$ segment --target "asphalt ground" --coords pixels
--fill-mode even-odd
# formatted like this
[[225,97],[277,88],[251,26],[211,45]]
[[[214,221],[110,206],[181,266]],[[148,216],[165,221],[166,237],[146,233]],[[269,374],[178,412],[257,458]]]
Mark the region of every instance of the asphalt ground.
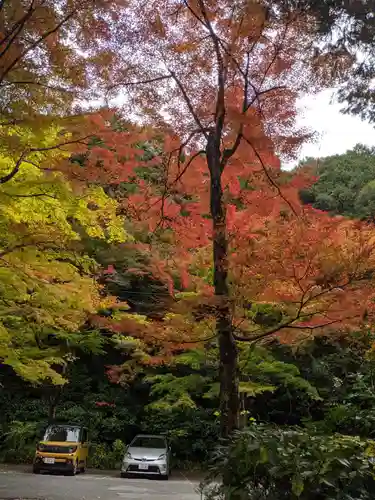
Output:
[[54,474],[47,474],[33,475],[29,467],[12,467],[0,466],[0,500],[122,500],[201,500],[202,496],[199,492],[199,477],[189,477],[185,474],[177,471],[166,482],[156,478],[120,478],[118,472],[87,472],[73,477]]

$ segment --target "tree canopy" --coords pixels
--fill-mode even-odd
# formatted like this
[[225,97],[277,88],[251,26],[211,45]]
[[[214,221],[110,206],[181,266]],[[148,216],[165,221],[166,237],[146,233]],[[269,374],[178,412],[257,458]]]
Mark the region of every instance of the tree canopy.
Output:
[[[38,381],[50,378],[60,384],[63,379],[52,367],[64,363],[63,353],[59,349],[59,343],[50,342],[51,338],[69,341],[71,345],[81,342],[91,344],[95,339],[90,335],[77,337],[77,333],[87,320],[89,314],[96,312],[102,301],[95,278],[97,264],[83,252],[80,233],[110,241],[123,241],[128,238],[121,219],[117,217],[115,202],[106,196],[102,188],[96,186],[77,189],[66,180],[61,173],[45,170],[41,165],[48,162],[52,163],[64,158],[67,154],[54,148],[49,151],[49,144],[55,144],[59,130],[47,129],[42,137],[32,139],[35,145],[37,139],[47,152],[34,151],[20,164],[16,175],[1,184],[0,192],[1,234],[1,300],[1,361],[13,367],[18,374],[32,381]],[[12,166],[12,158],[4,154],[0,158],[0,167],[3,178]],[[27,142],[34,133],[27,128],[19,126],[14,132]],[[89,208],[95,202],[95,211]]]
[[375,155],[373,149],[359,144],[353,149],[341,155],[336,155],[319,159],[307,159],[298,168],[312,170],[317,177],[317,181],[309,188],[301,191],[301,198],[303,202],[312,204],[317,209],[329,212],[334,215],[343,215],[356,218],[373,220],[374,212],[374,201],[373,182],[375,178]]

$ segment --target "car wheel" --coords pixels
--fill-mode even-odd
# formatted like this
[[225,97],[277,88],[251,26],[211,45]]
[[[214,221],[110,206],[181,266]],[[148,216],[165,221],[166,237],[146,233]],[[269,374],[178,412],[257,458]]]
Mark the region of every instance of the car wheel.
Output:
[[127,478],[128,476],[128,474],[124,472],[121,472],[120,477],[123,478]]
[[162,477],[162,480],[167,481],[169,480],[169,473],[165,475],[160,476]]
[[34,466],[33,467],[33,474],[40,474],[40,469]]

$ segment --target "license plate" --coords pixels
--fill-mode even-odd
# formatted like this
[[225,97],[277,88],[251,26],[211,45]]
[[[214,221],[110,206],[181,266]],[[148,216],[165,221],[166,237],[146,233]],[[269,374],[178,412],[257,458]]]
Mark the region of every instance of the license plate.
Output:
[[139,470],[148,470],[148,464],[139,464]]
[[49,464],[54,464],[55,462],[55,458],[50,458],[48,457],[43,459],[44,463]]

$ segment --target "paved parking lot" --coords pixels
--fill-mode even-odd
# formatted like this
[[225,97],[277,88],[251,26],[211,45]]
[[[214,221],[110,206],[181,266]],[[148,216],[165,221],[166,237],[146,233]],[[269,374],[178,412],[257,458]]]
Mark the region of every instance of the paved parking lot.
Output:
[[0,499],[15,500],[32,500],[36,499],[51,500],[138,500],[201,500],[201,495],[197,491],[198,481],[190,480],[177,473],[167,481],[155,479],[138,478],[134,479],[122,479],[115,475],[93,474],[88,473],[72,477],[46,474],[34,475],[27,470],[23,471],[6,468],[0,469]]

